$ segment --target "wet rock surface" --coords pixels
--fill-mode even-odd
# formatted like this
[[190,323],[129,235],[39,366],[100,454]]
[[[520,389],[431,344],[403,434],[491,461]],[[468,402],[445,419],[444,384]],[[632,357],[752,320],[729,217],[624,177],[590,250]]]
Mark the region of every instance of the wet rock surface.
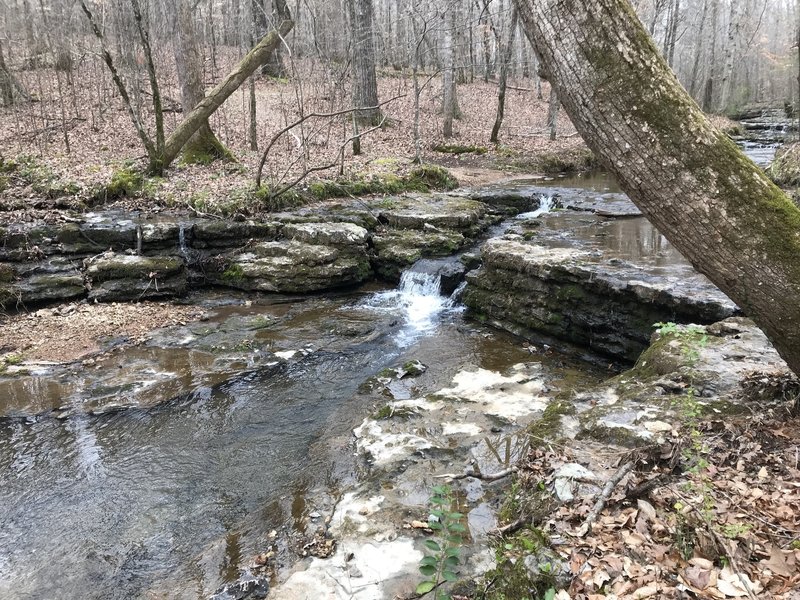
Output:
[[615,358],[633,362],[648,345],[653,325],[658,322],[709,323],[737,314],[737,307],[704,277],[698,274],[638,212],[629,200],[615,194],[572,191],[574,198],[560,197],[565,208],[531,218],[520,220],[501,237],[488,240],[482,248],[483,267],[468,274],[464,302],[476,315],[517,334],[532,337],[543,333]]
[[86,297],[100,302],[181,296],[189,289],[204,285],[215,285],[251,291],[286,292],[315,292],[356,285],[377,275],[397,282],[403,270],[422,257],[450,256],[472,241],[499,218],[487,204],[457,196],[435,194],[371,199],[352,203],[334,202],[273,215],[269,221],[229,221],[114,212],[65,215],[62,223],[25,223],[0,229],[0,306],[21,305]]

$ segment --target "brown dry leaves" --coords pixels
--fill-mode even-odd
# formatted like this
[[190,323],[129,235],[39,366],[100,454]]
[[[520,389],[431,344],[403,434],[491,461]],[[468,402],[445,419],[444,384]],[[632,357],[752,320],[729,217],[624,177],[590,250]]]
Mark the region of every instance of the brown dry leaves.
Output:
[[0,319],[0,356],[4,353],[22,354],[25,360],[63,362],[76,360],[99,351],[108,340],[114,338],[129,338],[133,343],[141,341],[156,328],[185,323],[196,318],[200,312],[196,307],[182,306],[166,303],[95,304],[83,303],[65,305],[55,308],[44,308],[34,312],[17,314]]
[[[573,576],[568,596],[579,600],[666,598],[759,598],[781,600],[800,599],[800,418],[755,422],[755,418],[703,424],[709,467],[698,472],[673,473],[645,499],[626,498],[626,491],[640,482],[658,476],[665,477],[658,466],[646,465],[652,471],[638,474],[617,487],[590,534],[583,539],[574,535],[595,500],[591,497],[555,509],[541,527],[550,534],[554,549],[569,563]],[[535,486],[540,480],[550,484],[556,466],[574,460],[573,450],[560,453],[532,452],[520,473],[525,486]]]

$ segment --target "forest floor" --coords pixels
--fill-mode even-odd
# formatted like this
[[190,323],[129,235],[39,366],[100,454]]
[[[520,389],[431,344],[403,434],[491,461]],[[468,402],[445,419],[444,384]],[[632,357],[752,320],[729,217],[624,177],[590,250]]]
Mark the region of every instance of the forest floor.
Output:
[[[633,453],[611,453],[609,448],[575,441],[565,446],[554,444],[533,450],[518,466],[519,472],[510,497],[515,504],[514,518],[527,514],[521,507],[537,494],[523,491],[552,489],[556,467],[570,462],[608,467],[611,476],[627,463],[637,466],[611,489],[593,526],[581,529],[598,497],[587,494],[571,504],[547,505],[532,530],[524,529],[505,538],[498,552],[503,580],[493,585],[514,591],[514,559],[541,542],[543,534],[553,552],[548,559],[552,569],[542,569],[537,581],[539,591],[562,588],[555,599],[618,600],[708,598],[717,599],[734,598],[798,600],[800,594],[800,406],[796,396],[777,409],[737,418],[704,420],[675,432],[666,445]],[[703,457],[693,469],[675,469],[676,464],[687,459],[687,453]],[[489,592],[485,598],[513,597]],[[771,380],[766,387],[780,385]]]
[[[116,202],[117,207],[154,211],[167,210],[250,216],[274,207],[256,193],[255,180],[262,152],[251,150],[248,143],[248,94],[245,85],[212,116],[211,126],[235,158],[192,165],[180,160],[162,177],[143,176],[144,152],[126,111],[107,83],[85,69],[75,72],[70,97],[59,103],[54,74],[45,70],[25,74],[38,89],[41,101],[0,110],[0,223],[51,217],[51,211],[70,207],[83,208]],[[550,140],[546,124],[549,90],[546,82],[540,98],[531,79],[512,79],[506,98],[505,116],[498,145],[488,142],[497,107],[497,83],[479,81],[457,87],[462,116],[454,124],[455,136],[445,141],[442,136],[441,92],[437,77],[424,86],[419,102],[421,155],[424,162],[447,167],[462,185],[482,184],[515,174],[537,174],[589,169],[598,165],[564,112],[558,115],[556,140]],[[378,80],[385,118],[384,126],[363,136],[360,155],[354,156],[349,145],[341,146],[352,131],[349,116],[311,118],[277,138],[266,159],[262,182],[270,189],[280,188],[309,170],[331,165],[304,178],[294,190],[306,194],[318,179],[395,181],[413,169],[415,109],[410,75],[387,70]],[[256,83],[258,147],[263,150],[280,130],[311,111],[334,112],[349,104],[347,88],[313,65],[300,65],[304,76],[286,80],[259,78]],[[177,91],[165,86],[167,132],[181,120]],[[731,128],[732,122],[719,118],[719,125]]]

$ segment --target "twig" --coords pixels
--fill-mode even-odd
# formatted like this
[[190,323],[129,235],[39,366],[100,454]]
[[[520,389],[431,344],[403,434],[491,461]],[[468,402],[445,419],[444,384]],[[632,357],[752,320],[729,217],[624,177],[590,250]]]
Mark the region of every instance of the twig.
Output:
[[750,585],[749,581],[744,576],[733,553],[728,549],[723,539],[706,517],[690,500],[685,497],[677,490],[670,486],[670,490],[697,514],[700,519],[706,526],[707,530],[711,533],[718,551],[727,556],[730,562],[730,566],[736,574],[740,582],[751,600],[758,600]]
[[313,118],[331,118],[356,112],[377,109],[387,104],[405,96],[405,93],[384,101],[372,107],[353,107],[337,111],[325,113],[321,113],[315,112],[309,113],[278,131],[272,138],[263,153],[258,168],[256,178],[256,185],[258,188],[261,184],[262,174],[266,160],[271,149],[280,137],[292,129],[302,124],[307,120]]
[[504,536],[512,534],[531,523],[533,519],[527,515],[522,517],[521,517],[510,523],[496,529],[494,533]]
[[464,479],[470,477],[485,481],[497,481],[517,472],[517,467],[509,467],[511,468],[492,474],[484,474],[473,471],[466,471],[461,474],[444,474],[433,476],[437,478],[456,480]]
[[612,478],[607,481],[599,497],[590,513],[587,516],[584,522],[577,532],[577,536],[582,537],[586,535],[591,529],[592,524],[596,521],[600,513],[604,508],[610,496],[614,489],[626,475],[633,470],[635,462],[627,462],[620,466]]

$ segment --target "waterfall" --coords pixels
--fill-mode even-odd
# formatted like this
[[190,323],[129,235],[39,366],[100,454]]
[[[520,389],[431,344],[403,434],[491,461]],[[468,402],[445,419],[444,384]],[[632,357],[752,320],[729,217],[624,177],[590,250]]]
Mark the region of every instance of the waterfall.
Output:
[[189,263],[189,250],[186,241],[186,224],[180,222],[179,227],[178,237],[179,243],[179,252],[186,262]]
[[554,196],[550,195],[547,196],[543,195],[540,198],[540,202],[539,206],[536,210],[519,214],[516,218],[519,219],[530,219],[537,218],[543,214],[550,213],[554,206]]
[[449,296],[441,295],[441,274],[421,270],[417,265],[403,272],[397,290],[376,293],[364,303],[365,308],[398,313],[403,319],[403,324],[396,337],[397,344],[401,347],[407,347],[420,337],[434,333],[443,315],[462,310],[457,301],[464,287],[460,286]]

